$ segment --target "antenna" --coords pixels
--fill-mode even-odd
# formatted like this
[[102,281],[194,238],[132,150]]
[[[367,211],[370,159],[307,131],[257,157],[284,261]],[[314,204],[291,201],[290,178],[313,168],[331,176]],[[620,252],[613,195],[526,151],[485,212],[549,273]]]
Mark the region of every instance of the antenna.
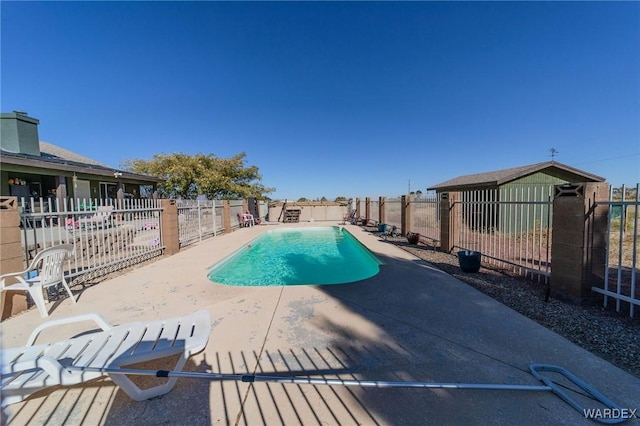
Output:
[[550,150],[551,161],[554,162],[554,159],[557,154],[559,154],[559,151],[554,148],[550,148],[549,152]]

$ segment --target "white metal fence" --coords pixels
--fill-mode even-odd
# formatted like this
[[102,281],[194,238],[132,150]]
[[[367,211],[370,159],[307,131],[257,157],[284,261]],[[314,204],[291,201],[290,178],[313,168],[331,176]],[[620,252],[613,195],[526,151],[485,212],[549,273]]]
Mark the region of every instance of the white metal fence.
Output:
[[635,186],[635,193],[622,186],[619,197],[615,195],[612,189],[608,200],[596,201],[597,205],[609,205],[609,214],[607,226],[607,256],[602,287],[592,287],[593,291],[604,295],[604,306],[608,307],[612,298],[615,305],[615,311],[620,312],[624,309],[629,309],[629,316],[634,317],[636,312],[635,306],[640,306],[640,287],[637,283],[638,269],[638,259],[637,254],[640,231],[639,227],[640,183]]
[[[207,238],[213,237],[224,231],[224,222],[223,217],[224,213],[223,202],[219,200],[178,200],[179,239],[181,248]],[[240,221],[239,217],[244,213],[244,200],[229,200],[230,214],[230,223],[232,228],[236,228],[240,226]],[[266,202],[258,201],[256,219],[267,217],[268,209]]]
[[179,200],[178,206],[179,241],[181,247],[198,242],[210,237],[215,236],[224,229],[223,220],[223,207],[221,201],[209,200]]
[[71,200],[61,203],[56,199],[24,198],[19,200],[22,233],[21,238],[26,265],[38,251],[54,245],[68,243],[73,244],[75,248],[73,257],[67,263],[68,276],[73,284],[83,283],[95,278],[162,255],[161,223],[160,218],[161,210],[157,200],[111,200],[81,199]]

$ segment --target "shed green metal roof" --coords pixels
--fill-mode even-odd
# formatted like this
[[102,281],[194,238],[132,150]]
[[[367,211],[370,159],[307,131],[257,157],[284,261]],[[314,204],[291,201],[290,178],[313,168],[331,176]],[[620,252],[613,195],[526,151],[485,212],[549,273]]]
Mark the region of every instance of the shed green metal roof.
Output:
[[553,161],[540,163],[488,172],[466,175],[445,181],[427,188],[427,190],[435,190],[439,192],[475,189],[475,188],[498,187],[504,184],[534,173],[541,172],[552,172],[555,170],[564,172],[575,176],[575,182],[605,182],[605,178]]

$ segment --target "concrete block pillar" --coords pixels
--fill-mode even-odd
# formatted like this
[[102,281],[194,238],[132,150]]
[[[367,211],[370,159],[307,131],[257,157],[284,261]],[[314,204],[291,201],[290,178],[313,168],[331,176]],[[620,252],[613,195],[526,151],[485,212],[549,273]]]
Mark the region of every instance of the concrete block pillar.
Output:
[[365,223],[368,223],[371,218],[371,202],[370,197],[366,197],[365,200]]
[[164,255],[172,255],[178,253],[180,249],[179,234],[179,227],[177,203],[176,200],[168,199],[160,200],[160,207],[162,208],[161,221],[161,229],[162,233],[161,237],[164,248]]
[[379,196],[379,210],[378,214],[379,222],[383,224],[386,223],[386,209],[385,205],[386,201],[386,197],[381,196],[380,198]]
[[407,233],[411,232],[412,224],[411,206],[412,200],[412,195],[404,195],[401,199],[401,231],[402,235],[407,235]]
[[456,193],[443,192],[439,194],[440,200],[439,199],[440,221],[440,241],[441,251],[449,253],[453,251],[455,243],[454,237],[456,232],[457,222],[455,219],[455,212],[454,210],[455,202],[457,198]]
[[231,211],[230,204],[229,200],[223,200],[222,202],[223,210],[222,214],[223,228],[225,233],[227,233],[231,232],[232,228],[231,223]]
[[[25,254],[22,246],[20,232],[20,215],[17,197],[8,197],[4,196],[0,198],[0,274],[20,271],[24,270],[26,266],[24,258]],[[0,319],[4,320],[17,313],[27,309],[27,303],[26,292],[10,291],[1,292],[0,306],[1,308]],[[11,285],[17,281],[13,280],[6,283]]]
[[596,201],[608,200],[609,185],[605,183],[579,183],[554,186],[553,212],[552,271],[550,283],[551,294],[579,303],[588,302],[597,296],[591,290],[592,286],[602,286],[605,274],[607,237],[606,233],[609,211],[609,205],[597,205]]

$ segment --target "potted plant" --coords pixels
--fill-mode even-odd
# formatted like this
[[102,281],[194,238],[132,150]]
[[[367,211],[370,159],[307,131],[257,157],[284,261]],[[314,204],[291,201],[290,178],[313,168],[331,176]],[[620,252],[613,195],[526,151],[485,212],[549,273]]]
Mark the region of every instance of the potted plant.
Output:
[[420,234],[418,233],[413,233],[409,232],[406,236],[409,243],[412,244],[417,245],[419,242]]
[[458,252],[458,256],[460,267],[463,272],[475,273],[479,271],[481,264],[481,253],[476,251],[463,250]]

